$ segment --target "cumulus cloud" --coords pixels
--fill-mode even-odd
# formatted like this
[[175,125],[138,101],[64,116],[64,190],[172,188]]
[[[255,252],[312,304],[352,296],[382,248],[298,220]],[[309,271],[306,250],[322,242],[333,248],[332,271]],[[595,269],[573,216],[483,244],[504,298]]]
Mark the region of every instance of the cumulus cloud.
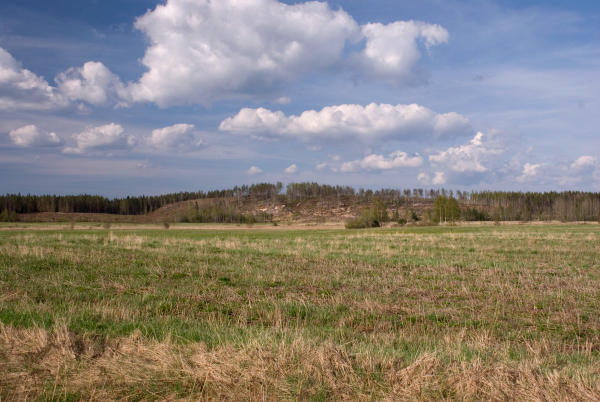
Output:
[[523,167],[522,173],[521,175],[517,177],[517,181],[521,182],[525,182],[530,180],[534,178],[538,175],[539,171],[542,166],[542,164],[537,164],[525,163]]
[[592,168],[593,169],[596,165],[596,158],[592,157],[593,156],[583,155],[585,156],[581,156],[573,162],[570,166],[571,169],[578,170],[584,170]]
[[447,30],[438,25],[414,21],[397,21],[386,25],[379,23],[370,23],[362,26],[361,30],[366,40],[365,49],[355,58],[358,62],[361,71],[364,75],[383,79],[395,84],[399,84],[416,79],[414,68],[421,55],[418,45],[420,40],[428,49],[435,45],[447,42],[449,37]]
[[260,168],[256,166],[252,166],[247,170],[247,174],[251,176],[259,174],[263,172],[264,171]]
[[392,153],[387,157],[383,156],[384,155],[372,154],[367,156],[362,159],[343,163],[340,168],[340,172],[354,172],[360,170],[387,170],[399,168],[409,167],[409,168],[421,166],[423,162],[423,158],[418,155],[410,157],[406,152],[397,151]]
[[[309,74],[330,71],[335,67],[353,68],[355,75],[400,83],[413,80],[415,66],[421,56],[419,42],[428,48],[448,41],[448,33],[442,26],[412,21],[397,21],[387,25],[376,23],[359,26],[354,18],[341,9],[332,10],[326,2],[313,1],[288,5],[275,0],[229,0],[209,1],[169,0],[137,19],[134,26],[146,35],[150,42],[142,61],[148,70],[138,81],[128,88],[133,101],[153,102],[163,107],[172,105],[196,103],[207,104],[217,99],[270,94],[290,82]],[[349,56],[343,52],[348,43],[358,45],[364,40],[364,48]]]
[[194,125],[188,124],[175,124],[175,125],[153,130],[151,135],[147,139],[148,144],[157,149],[164,149],[197,147],[202,144],[202,140],[195,137],[193,132],[194,128]]
[[[351,70],[352,75],[362,78],[380,79],[397,84],[415,81],[415,67],[421,56],[420,43],[428,48],[448,41],[448,33],[442,26],[413,21],[397,21],[386,25],[373,23],[360,26],[353,17],[341,9],[331,9],[327,3],[312,1],[290,5],[274,0],[196,0],[169,0],[136,19],[135,27],[147,36],[149,43],[141,62],[148,70],[136,81],[126,85],[101,62],[91,61],[56,75],[54,88],[45,79],[21,67],[8,52],[0,48],[0,107],[27,109],[48,109],[67,106],[74,102],[84,102],[91,105],[110,105],[125,106],[135,102],[150,102],[162,107],[189,104],[209,104],[215,100],[260,97],[283,105],[291,102],[287,96],[278,97],[284,86],[309,75]],[[344,51],[349,44],[359,48],[354,52]]]
[[118,124],[112,123],[106,125],[89,128],[80,133],[73,135],[76,145],[73,147],[65,147],[62,152],[69,154],[81,154],[94,151],[104,151],[129,148],[135,144],[135,138],[131,136],[127,136],[123,127]]
[[416,104],[404,105],[396,105],[372,103],[366,106],[351,104],[346,104],[326,107],[319,111],[313,110],[304,111],[301,115],[286,115],[280,111],[273,111],[263,108],[244,108],[236,115],[221,122],[218,130],[244,135],[248,135],[260,138],[294,138],[303,141],[309,141],[321,139],[338,139],[350,136],[366,141],[388,137],[401,140],[430,137],[451,136],[461,133],[470,133],[471,129],[467,119],[456,113],[438,114],[427,108]]
[[429,155],[429,159],[433,164],[442,165],[455,172],[464,173],[483,173],[489,171],[486,162],[490,156],[502,154],[503,150],[485,142],[485,135],[479,131],[468,144],[449,148],[436,154]]
[[58,146],[63,142],[61,140],[54,132],[46,133],[41,132],[36,125],[28,125],[8,132],[13,144],[23,147],[37,147]]
[[285,173],[288,174],[294,174],[298,172],[298,168],[296,164],[293,164],[291,165],[285,169],[284,170]]
[[445,172],[441,172],[437,171],[439,172],[435,172],[432,182],[432,184],[437,185],[441,185],[445,184],[447,180]]
[[82,67],[75,68],[71,68],[64,72],[57,75],[55,79],[58,89],[65,97],[71,101],[83,101],[93,105],[106,105],[110,100],[110,104],[125,105],[124,99],[128,96],[124,86],[120,79],[114,74],[102,63],[89,61],[85,63]]
[[52,86],[43,78],[24,68],[5,50],[0,47],[0,107],[10,110],[47,110],[63,108],[79,103],[77,107],[81,110],[87,109],[82,102],[92,105],[110,105],[124,106],[128,104],[129,92],[119,78],[100,62],[86,62],[82,67],[70,68],[55,77],[56,86]]
[[4,49],[0,47],[0,108],[7,110],[14,110],[18,109],[27,110],[47,110],[66,105],[68,103],[55,88],[49,85],[45,79],[24,68]]
[[131,86],[133,100],[154,102],[161,106],[191,103],[208,103],[215,99],[259,92],[267,92],[291,80],[313,71],[328,68],[340,60],[347,40],[361,37],[357,22],[343,10],[331,10],[327,3],[311,2],[289,5],[273,0],[250,0],[242,1],[230,0],[208,1],[170,0],[135,20],[135,27],[146,34],[151,43],[141,62],[149,69],[135,85]]

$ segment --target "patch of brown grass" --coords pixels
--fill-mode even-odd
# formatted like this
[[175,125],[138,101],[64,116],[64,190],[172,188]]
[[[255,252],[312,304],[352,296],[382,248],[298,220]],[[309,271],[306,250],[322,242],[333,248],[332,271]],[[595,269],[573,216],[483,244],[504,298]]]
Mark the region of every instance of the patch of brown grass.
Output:
[[40,328],[18,329],[0,324],[0,393],[3,400],[23,400],[35,397],[57,399],[69,396],[91,400],[126,399],[285,400],[314,398],[346,400],[382,399],[389,400],[522,400],[537,401],[560,400],[594,401],[600,399],[600,386],[581,374],[573,375],[561,370],[545,370],[533,361],[511,365],[497,361],[488,361],[477,358],[470,361],[461,360],[431,352],[423,352],[412,362],[370,352],[351,353],[343,346],[331,343],[311,344],[301,337],[271,345],[255,340],[239,348],[226,345],[210,350],[202,343],[177,344],[169,338],[162,341],[145,339],[138,331],[128,337],[110,340],[81,336],[69,332],[64,324],[59,324],[50,332]]

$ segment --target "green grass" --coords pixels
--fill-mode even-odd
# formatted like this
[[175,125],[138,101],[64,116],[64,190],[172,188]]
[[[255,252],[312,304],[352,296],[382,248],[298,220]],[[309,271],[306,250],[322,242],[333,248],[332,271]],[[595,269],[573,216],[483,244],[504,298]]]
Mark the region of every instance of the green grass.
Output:
[[[300,397],[318,400],[349,397],[377,398],[396,393],[387,363],[406,368],[430,353],[442,368],[435,372],[436,381],[419,388],[418,399],[465,398],[464,391],[456,390],[445,371],[464,363],[521,370],[525,365],[544,376],[555,372],[590,389],[600,381],[600,227],[596,225],[509,225],[482,227],[408,227],[396,229],[296,231],[276,230],[215,231],[169,230],[0,230],[0,322],[15,330],[41,328],[50,333],[63,324],[72,336],[114,342],[138,334],[147,343],[169,341],[178,351],[202,343],[208,352],[262,350],[292,350],[293,342],[304,341],[307,353],[331,345],[349,359],[356,385],[345,393],[292,358],[286,367],[299,370],[268,390],[275,399]],[[154,390],[162,397],[187,394],[210,395],[209,389],[191,388],[185,381]],[[65,373],[60,388],[68,395],[91,396],[91,388],[80,386]],[[0,381],[0,395],[17,395],[15,383]],[[115,386],[113,396],[134,395],[148,399],[146,394]],[[361,359],[372,359],[372,366],[362,367]],[[45,388],[33,392],[48,396]],[[487,395],[474,393],[475,400]]]

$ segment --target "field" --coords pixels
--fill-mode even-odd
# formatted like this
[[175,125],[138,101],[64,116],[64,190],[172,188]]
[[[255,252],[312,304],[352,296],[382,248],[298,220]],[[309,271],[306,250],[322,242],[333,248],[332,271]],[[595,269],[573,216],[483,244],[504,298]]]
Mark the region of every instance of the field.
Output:
[[74,230],[59,226],[22,226],[17,228],[0,229],[0,399],[87,400],[128,399],[339,400],[596,400],[600,399],[600,225],[523,225],[392,228],[365,230],[265,230],[261,227],[241,230],[192,230],[184,226],[122,229],[76,224]]

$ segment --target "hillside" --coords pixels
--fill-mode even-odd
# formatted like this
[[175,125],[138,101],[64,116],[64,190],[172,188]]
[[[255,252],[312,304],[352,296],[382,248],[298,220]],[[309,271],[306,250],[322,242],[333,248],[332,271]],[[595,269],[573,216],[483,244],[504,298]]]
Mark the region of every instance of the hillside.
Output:
[[435,220],[431,212],[438,214],[445,211],[445,207],[433,208],[436,201],[450,200],[456,211],[452,220],[476,221],[483,220],[514,221],[597,221],[600,217],[600,193],[570,191],[534,193],[491,191],[476,192],[456,191],[441,189],[404,189],[357,190],[350,187],[323,185],[316,183],[289,183],[284,189],[282,184],[259,183],[253,185],[206,192],[184,192],[150,196],[140,196],[111,199],[96,195],[34,195],[8,194],[0,197],[0,221],[53,222],[86,221],[146,223],[167,222],[197,222],[236,223],[271,222],[341,222],[360,215],[361,211],[378,203],[378,209],[385,205],[389,217],[394,220],[419,221]]
[[[268,215],[273,222],[341,222],[358,216],[363,208],[369,207],[371,202],[358,203],[350,197],[324,197],[286,203],[275,199],[255,201],[247,199],[240,201],[234,198],[207,198],[177,202],[167,205],[147,214],[141,215],[130,215],[87,213],[69,213],[49,212],[18,214],[18,220],[26,222],[96,222],[139,223],[174,222],[181,221],[196,205],[200,208],[221,205],[237,209],[245,215]],[[419,201],[413,201],[397,208],[399,216],[405,216],[413,210],[421,218],[425,215],[426,211],[432,208],[433,200],[424,199]],[[388,213],[392,216],[396,208],[388,205]]]

